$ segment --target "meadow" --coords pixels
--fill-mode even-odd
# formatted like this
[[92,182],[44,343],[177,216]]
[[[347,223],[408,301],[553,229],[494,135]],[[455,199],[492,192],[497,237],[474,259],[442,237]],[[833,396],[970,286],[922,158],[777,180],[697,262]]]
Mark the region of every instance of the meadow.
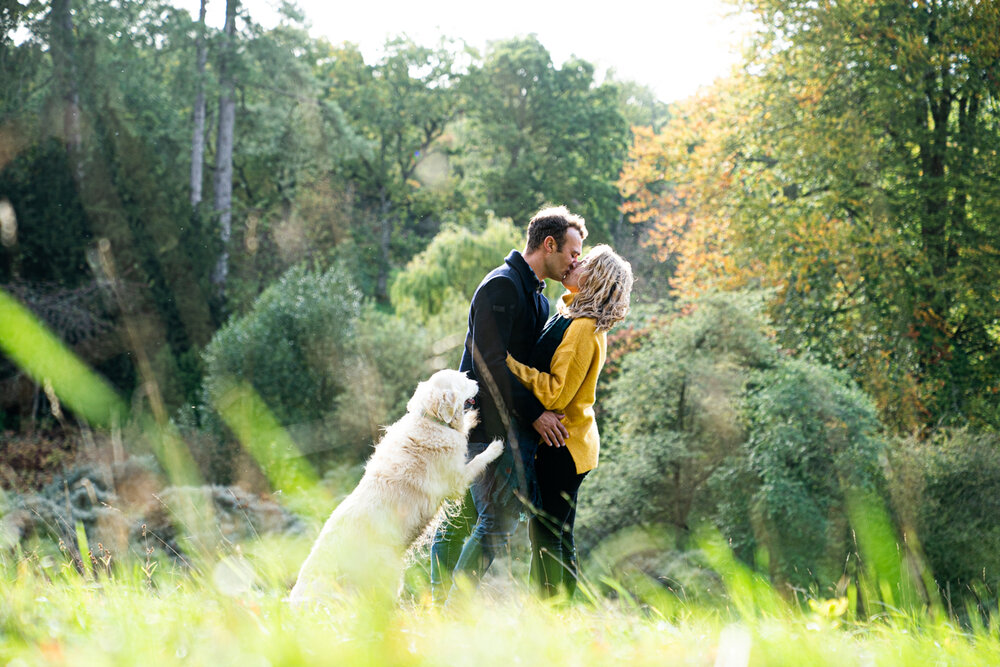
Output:
[[655,665],[993,665],[1000,661],[1000,625],[994,612],[987,624],[974,612],[960,625],[939,606],[887,607],[863,620],[856,615],[856,599],[790,600],[781,597],[760,577],[738,564],[721,544],[709,548],[721,588],[714,604],[687,601],[660,586],[631,577],[616,581],[604,576],[586,582],[574,601],[538,599],[501,563],[478,591],[462,589],[442,608],[432,605],[417,563],[400,600],[392,606],[359,599],[323,608],[293,608],[282,600],[309,540],[285,537],[257,540],[184,562],[128,556],[120,562],[100,548],[85,565],[66,544],[59,553],[17,551],[0,556],[0,660],[9,665],[155,665],[192,664],[231,665]]
[[[650,87],[574,56],[560,63],[535,34],[509,36],[479,52],[458,39],[427,45],[392,36],[377,56],[318,37],[295,2],[281,2],[279,24],[266,24],[249,3],[227,0],[224,28],[175,0],[21,0],[0,10],[0,665],[483,665],[502,664],[883,665],[1000,664],[1000,251],[1000,1],[737,2],[753,18],[741,65],[685,100],[661,101]],[[429,601],[425,551],[416,551],[400,599],[295,610],[283,601],[322,521],[354,483],[384,425],[397,420],[418,382],[461,359],[470,298],[482,278],[524,241],[525,225],[535,209],[561,203],[587,219],[587,244],[608,243],[631,262],[637,278],[630,317],[611,333],[596,402],[602,458],[581,492],[577,529],[584,579],[575,599],[539,600],[527,587],[522,543],[479,591],[461,590],[444,609]]]

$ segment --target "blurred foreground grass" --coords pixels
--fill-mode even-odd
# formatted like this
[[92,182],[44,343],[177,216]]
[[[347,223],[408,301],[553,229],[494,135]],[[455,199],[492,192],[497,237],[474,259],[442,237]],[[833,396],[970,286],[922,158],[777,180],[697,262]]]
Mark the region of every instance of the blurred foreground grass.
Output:
[[770,665],[1000,665],[998,627],[958,628],[943,613],[886,613],[875,621],[855,622],[844,611],[847,604],[830,601],[801,610],[770,597],[740,576],[725,577],[726,597],[734,604],[698,605],[683,602],[659,589],[642,600],[625,595],[613,600],[596,596],[588,602],[542,602],[515,585],[500,592],[488,590],[455,598],[446,610],[435,609],[421,592],[391,607],[355,603],[331,609],[293,609],[282,601],[309,541],[284,537],[254,542],[182,571],[164,561],[158,569],[137,559],[106,566],[98,559],[82,574],[70,559],[21,553],[0,558],[0,662],[12,665],[154,665],[190,664],[233,665],[607,665],[611,664]]
[[[934,590],[932,579],[909,575],[883,510],[869,499],[856,499],[852,521],[866,565],[841,600],[814,600],[805,608],[779,597],[763,576],[738,563],[721,537],[703,536],[699,547],[724,590],[706,603],[679,598],[640,573],[590,572],[582,602],[541,602],[517,584],[456,596],[445,610],[431,607],[417,567],[400,604],[384,605],[356,602],[327,609],[292,609],[283,600],[333,499],[296,455],[295,446],[253,391],[237,382],[217,407],[244,449],[259,463],[285,502],[315,525],[307,536],[277,535],[216,549],[191,536],[217,534],[219,520],[201,493],[188,505],[168,508],[189,552],[186,558],[173,561],[159,552],[112,554],[101,544],[90,544],[83,523],[77,523],[75,544],[21,543],[7,536],[0,551],[0,663],[11,665],[266,665],[660,665],[1000,665],[1000,613],[989,609],[990,625],[982,624],[979,610],[969,610],[967,627],[956,624],[934,596],[922,603],[919,589]],[[0,348],[51,394],[92,425],[114,424],[125,415],[124,402],[19,304],[0,292]],[[131,419],[152,444],[148,447],[175,485],[198,482],[187,445],[164,416],[133,414]],[[867,621],[857,620],[859,588]],[[635,544],[620,544],[626,554]]]

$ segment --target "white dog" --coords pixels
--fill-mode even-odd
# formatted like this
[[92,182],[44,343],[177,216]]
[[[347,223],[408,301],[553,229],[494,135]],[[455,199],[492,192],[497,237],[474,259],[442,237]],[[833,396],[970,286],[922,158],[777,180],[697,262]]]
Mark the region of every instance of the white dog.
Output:
[[477,412],[465,410],[466,401],[477,394],[477,383],[458,371],[443,369],[418,386],[407,406],[407,414],[389,428],[366,465],[365,472],[358,486],[331,514],[300,571],[288,600],[295,603],[339,598],[344,591],[368,594],[394,595],[401,576],[405,552],[426,527],[447,498],[460,495],[485,468],[502,453],[503,443],[498,440],[470,461],[466,462],[468,432],[477,423]]

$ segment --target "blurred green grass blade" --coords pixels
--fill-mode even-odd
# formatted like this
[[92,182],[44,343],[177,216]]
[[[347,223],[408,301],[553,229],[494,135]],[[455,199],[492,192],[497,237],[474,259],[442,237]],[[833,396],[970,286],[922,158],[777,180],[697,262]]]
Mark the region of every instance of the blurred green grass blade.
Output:
[[703,526],[696,531],[694,540],[713,569],[721,576],[735,608],[743,618],[753,618],[758,615],[783,616],[789,614],[789,607],[774,589],[766,578],[740,562],[733,553],[728,543],[718,531],[708,526]]
[[0,349],[39,384],[48,383],[61,402],[93,426],[107,426],[126,413],[125,405],[110,385],[84,364],[26,308],[4,291],[0,289]]
[[92,565],[90,559],[90,552],[88,540],[84,526],[82,522],[77,521],[75,527],[75,533],[81,562],[84,572],[89,579],[92,575]]
[[305,459],[296,445],[254,389],[246,382],[234,383],[213,400],[215,408],[246,450],[260,466],[274,490],[279,490],[291,497],[302,499],[318,487],[318,476],[312,467]]
[[204,482],[187,444],[181,437],[172,423],[158,424],[147,415],[142,421],[142,429],[154,455],[166,473],[172,484],[180,486],[196,486]]
[[[861,580],[866,606],[875,601],[880,601],[885,610],[907,612],[923,608],[925,604],[921,583],[911,571],[911,564],[902,548],[892,521],[882,501],[872,493],[856,492],[847,496],[849,517],[857,540],[862,560],[863,570]],[[869,615],[877,614],[881,610],[868,608]]]
[[[108,427],[123,420],[128,412],[125,404],[109,384],[77,358],[74,353],[26,308],[5,292],[0,289],[0,349],[39,384],[50,386],[58,400],[92,426]],[[154,453],[173,483],[183,485],[198,484],[200,477],[186,445],[172,429],[155,423],[152,419],[143,419],[142,427],[149,439]]]

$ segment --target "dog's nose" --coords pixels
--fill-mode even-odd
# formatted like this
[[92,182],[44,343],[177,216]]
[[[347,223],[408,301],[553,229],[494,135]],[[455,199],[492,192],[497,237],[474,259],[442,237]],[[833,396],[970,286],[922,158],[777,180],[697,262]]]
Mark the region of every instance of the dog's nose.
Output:
[[473,397],[466,400],[464,406],[464,410],[470,410],[475,408],[476,404],[475,397]]

